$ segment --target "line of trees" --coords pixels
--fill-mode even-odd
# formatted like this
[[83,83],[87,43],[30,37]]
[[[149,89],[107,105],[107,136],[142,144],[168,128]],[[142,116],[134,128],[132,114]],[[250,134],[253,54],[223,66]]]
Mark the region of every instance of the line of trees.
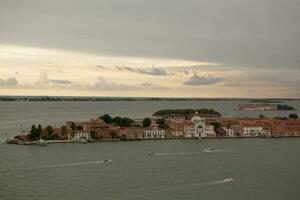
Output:
[[107,114],[105,114],[99,117],[99,118],[103,120],[104,122],[108,124],[112,124],[122,127],[130,127],[130,126],[134,125],[134,120],[130,118],[126,117],[123,117],[117,116],[113,118],[109,115]]
[[45,139],[46,140],[54,140],[59,139],[59,134],[54,132],[54,130],[52,126],[47,126],[45,129],[45,134],[43,134],[43,130],[41,124],[37,125],[39,126],[33,125],[32,124],[31,129],[28,135],[28,139],[31,140],[37,140],[41,138]]

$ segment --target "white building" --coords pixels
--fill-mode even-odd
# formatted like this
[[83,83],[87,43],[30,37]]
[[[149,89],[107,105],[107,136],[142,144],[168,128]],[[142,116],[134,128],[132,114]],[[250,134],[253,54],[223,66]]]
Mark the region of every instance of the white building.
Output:
[[161,129],[160,129],[157,127],[151,126],[153,127],[149,127],[145,129],[144,128],[143,134],[143,138],[146,139],[154,139],[165,138],[165,130]]
[[205,125],[203,130],[203,134],[202,132],[201,137],[216,137],[216,134],[214,130],[214,126],[210,125]]
[[228,137],[233,137],[234,135],[234,129],[230,128],[222,128],[225,130],[227,138]]
[[170,132],[173,137],[184,137],[184,131],[177,130],[173,130]]
[[250,126],[246,126],[242,128],[242,136],[247,137],[258,137],[266,133],[264,131],[263,128],[263,127]]
[[86,139],[86,140],[90,139],[90,133],[88,132],[82,131],[78,131],[74,133],[69,134],[71,133],[68,134],[68,140],[73,140]]
[[185,137],[190,138],[199,138],[205,136],[203,135],[206,125],[204,121],[201,117],[197,116],[198,113],[196,112],[195,116],[191,119],[191,123],[190,125],[186,125],[184,128]]

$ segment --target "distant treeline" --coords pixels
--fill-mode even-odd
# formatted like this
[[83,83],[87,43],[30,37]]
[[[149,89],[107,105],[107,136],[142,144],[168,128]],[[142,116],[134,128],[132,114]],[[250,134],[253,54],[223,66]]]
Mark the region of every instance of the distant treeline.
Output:
[[277,107],[278,110],[297,110],[293,107],[288,105],[282,104],[278,104]]
[[70,97],[65,97],[57,96],[59,97],[51,96],[0,96],[0,101],[7,102],[22,101],[26,102],[26,101],[30,102],[39,101],[89,101],[241,101],[246,100],[254,102],[266,102],[271,103],[272,101],[274,102],[278,101],[276,102],[287,100],[300,100],[298,99],[260,99],[238,98],[170,98],[148,97],[74,97],[68,96]]
[[154,113],[153,115],[156,116],[190,116],[195,115],[195,114],[197,111],[200,116],[204,115],[205,116],[215,116],[219,117],[222,115],[219,112],[212,109],[167,109],[163,110],[160,110]]

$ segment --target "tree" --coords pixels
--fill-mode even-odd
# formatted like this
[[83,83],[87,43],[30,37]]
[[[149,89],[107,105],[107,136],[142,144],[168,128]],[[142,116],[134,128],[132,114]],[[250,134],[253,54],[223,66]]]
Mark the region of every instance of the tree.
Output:
[[104,122],[108,124],[112,123],[112,117],[109,115],[107,114],[105,114],[99,117],[99,118],[103,120]]
[[118,116],[116,117],[115,117],[112,119],[112,123],[116,124],[117,126],[121,126],[122,124],[122,118]]
[[54,132],[53,128],[51,126],[47,126],[46,129],[47,135],[47,139],[52,139],[52,135]]
[[36,140],[38,137],[38,128],[37,130],[36,125],[32,125],[31,127],[30,134],[29,138],[32,140]]
[[151,124],[151,119],[149,118],[144,118],[143,121],[143,126],[145,127],[149,127]]
[[42,134],[42,128],[41,124],[38,124],[37,133],[37,137],[39,138]]
[[92,139],[98,139],[97,132],[95,130],[91,130],[90,133]]
[[169,128],[168,124],[159,124],[158,127],[162,129],[168,129]]
[[289,118],[292,119],[298,119],[298,115],[294,113],[290,113],[292,114],[289,114]]
[[259,119],[265,119],[267,117],[265,115],[261,114],[259,115]]
[[72,130],[76,130],[76,128],[77,128],[75,123],[73,122],[71,122],[71,128]]

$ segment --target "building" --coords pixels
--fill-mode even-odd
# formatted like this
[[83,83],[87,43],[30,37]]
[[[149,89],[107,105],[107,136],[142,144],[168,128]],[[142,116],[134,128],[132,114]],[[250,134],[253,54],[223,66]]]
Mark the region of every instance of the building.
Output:
[[203,129],[203,133],[202,133],[201,137],[216,137],[216,132],[214,130],[214,126],[210,125],[205,125]]
[[234,131],[234,129],[233,128],[229,128],[223,127],[223,128],[225,131],[227,137],[234,137],[235,136]]
[[203,136],[204,136],[203,133],[204,130],[206,125],[204,121],[201,117],[197,116],[199,114],[196,112],[194,117],[192,117],[190,123],[186,125],[185,125],[184,129],[185,137],[190,138],[199,138]]
[[152,126],[154,125],[150,126],[149,127],[144,129],[143,134],[143,138],[146,139],[160,139],[165,138],[165,133],[166,133],[164,129],[161,129],[156,126]]
[[134,140],[143,139],[143,129],[138,127],[125,127],[127,128],[123,127],[125,128],[120,128],[118,132],[118,137],[125,140]]
[[239,132],[241,136],[246,137],[258,137],[262,135],[263,133],[263,127],[253,126],[243,126],[245,127],[240,127],[241,131],[242,132]]
[[75,131],[77,132],[69,133],[68,136],[68,140],[74,140],[85,139],[87,140],[91,138],[90,135],[90,133],[85,131]]

